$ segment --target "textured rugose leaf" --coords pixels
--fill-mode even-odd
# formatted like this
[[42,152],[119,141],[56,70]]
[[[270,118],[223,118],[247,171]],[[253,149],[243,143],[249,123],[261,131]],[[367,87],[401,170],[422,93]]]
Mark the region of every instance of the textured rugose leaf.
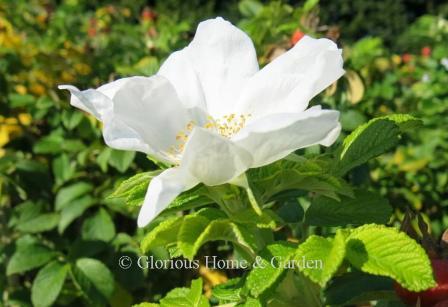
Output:
[[192,281],[190,289],[186,288],[178,288],[174,289],[167,294],[166,297],[160,300],[160,307],[171,307],[175,306],[182,307],[209,307],[210,305],[206,297],[202,295],[202,279],[197,279]]
[[141,249],[143,253],[147,253],[151,249],[155,247],[165,247],[169,244],[176,242],[179,230],[182,223],[182,217],[172,217],[165,220],[158,225],[147,234],[146,235],[141,242]]
[[336,166],[336,173],[343,174],[355,167],[360,165],[377,156],[387,151],[398,143],[400,131],[405,131],[416,127],[421,124],[421,121],[412,116],[405,114],[395,114],[373,119],[357,128],[348,136],[344,140],[341,150],[340,159]]
[[374,119],[356,129],[344,140],[341,155],[336,167],[336,173],[343,174],[355,167],[360,165],[377,156],[387,151],[398,143],[399,129],[397,125],[393,121],[386,119]]
[[160,171],[157,171],[153,172],[146,172],[135,175],[132,177],[122,182],[118,187],[110,196],[111,197],[124,198],[128,196],[134,188],[139,187],[140,187],[146,191],[148,185],[152,178],[160,173]]
[[255,298],[248,297],[242,306],[247,307],[262,307],[263,305],[261,301],[259,299]]
[[296,251],[296,246],[287,242],[279,242],[274,244],[269,245],[263,250],[259,254],[258,262],[255,262],[254,267],[247,277],[246,285],[250,291],[251,295],[255,297],[259,296],[272,287],[279,279],[285,271],[283,264],[290,260]]
[[247,175],[260,195],[261,200],[265,202],[269,201],[276,200],[281,196],[283,192],[293,190],[304,190],[313,192],[332,197],[337,197],[338,194],[347,195],[351,195],[351,188],[340,178],[328,173],[328,160],[308,159],[295,155],[291,155],[286,158],[266,166],[259,168],[249,170]]
[[325,290],[325,301],[327,305],[338,305],[342,306],[351,305],[356,305],[365,302],[382,299],[392,299],[396,297],[393,287],[393,280],[389,278],[381,276],[376,276],[359,272],[349,272],[349,273],[333,278]]
[[96,214],[90,217],[84,221],[82,228],[82,238],[85,240],[93,240],[108,241],[112,240],[115,235],[115,226],[109,214],[105,209],[101,208]]
[[394,279],[404,287],[412,291],[421,291],[435,286],[435,283],[429,259],[423,248],[416,242],[405,234],[394,228],[371,224],[360,227],[354,230],[347,239],[347,244],[346,257],[355,267],[367,273],[390,277]]
[[244,280],[241,278],[235,278],[227,281],[226,283],[217,285],[213,289],[213,296],[219,300],[229,302],[238,302],[240,301],[242,297],[241,295],[243,291],[244,284]]
[[73,275],[76,283],[81,289],[88,300],[94,304],[99,305],[106,305],[108,300],[113,295],[115,284],[114,279],[112,274],[106,266],[101,262],[95,259],[87,258],[81,258],[76,261],[76,264],[73,268]]
[[294,258],[302,267],[298,268],[303,274],[319,285],[324,286],[337,270],[343,261],[345,254],[345,234],[341,231],[337,231],[334,238],[326,238],[314,235],[309,237],[305,242],[300,245]]
[[23,246],[20,246],[12,256],[8,263],[6,271],[8,276],[15,273],[20,273],[44,265],[56,256],[56,252],[52,251],[47,247],[40,244],[35,243],[31,243]]
[[392,213],[392,209],[386,199],[375,193],[366,191],[356,190],[354,198],[346,197],[341,197],[340,201],[321,196],[314,199],[311,205],[306,212],[306,216],[305,220],[307,224],[318,226],[333,226],[360,225],[370,223],[374,223],[383,224],[387,223]]
[[37,307],[44,306],[50,306],[54,303],[60,292],[63,286],[69,267],[67,264],[62,264],[58,261],[54,261],[49,263],[39,271],[34,280],[31,291],[31,298],[33,305]]
[[143,204],[145,196],[146,196],[147,188],[149,182],[144,184],[143,183],[138,186],[134,187],[126,198],[126,204],[129,206],[133,206],[133,207],[137,206],[141,206]]
[[254,253],[253,247],[258,244],[253,234],[242,225],[238,225],[226,219],[218,219],[212,220],[201,215],[192,215],[184,218],[184,220],[180,228],[178,236],[178,246],[184,256],[189,259],[192,259],[203,244],[209,241],[223,240],[232,242],[238,245],[250,254]]
[[184,192],[175,199],[164,212],[166,214],[179,211],[188,210],[210,204],[214,202],[208,197],[202,195],[203,191],[203,187],[199,187],[201,188],[191,190]]
[[399,126],[400,130],[404,132],[405,131],[419,127],[423,124],[423,121],[411,115],[407,114],[390,114],[392,115],[387,115],[379,118],[382,119],[387,119],[392,121]]

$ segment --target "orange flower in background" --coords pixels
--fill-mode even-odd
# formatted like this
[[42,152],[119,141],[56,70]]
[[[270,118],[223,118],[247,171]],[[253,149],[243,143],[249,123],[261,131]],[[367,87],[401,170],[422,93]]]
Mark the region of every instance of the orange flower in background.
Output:
[[305,34],[301,31],[298,28],[293,34],[291,37],[290,41],[291,45],[294,45],[303,38]]
[[402,56],[402,60],[404,64],[405,62],[405,64],[411,62],[413,57],[412,56],[412,55],[408,53],[404,53]]
[[96,36],[97,34],[97,20],[95,18],[91,18],[89,21],[89,26],[87,32],[88,36],[92,38]]
[[431,52],[432,52],[431,48],[428,46],[426,46],[422,48],[421,51],[421,55],[426,58],[431,56]]
[[142,12],[141,15],[141,19],[144,21],[152,21],[156,18],[156,14],[151,8],[147,7],[145,7]]

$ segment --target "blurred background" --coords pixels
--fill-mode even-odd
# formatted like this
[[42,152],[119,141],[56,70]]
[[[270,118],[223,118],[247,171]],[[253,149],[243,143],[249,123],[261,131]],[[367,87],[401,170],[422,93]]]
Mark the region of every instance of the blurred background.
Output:
[[[424,126],[403,138],[396,150],[354,170],[348,179],[356,185],[373,187],[387,197],[395,209],[394,221],[401,220],[406,209],[422,213],[434,237],[438,237],[448,226],[448,28],[448,5],[438,1],[411,0],[265,1],[252,0],[210,1],[174,1],[0,0],[0,306],[31,306],[31,291],[36,272],[55,257],[70,263],[85,257],[96,259],[95,270],[107,285],[109,278],[115,286],[110,296],[82,291],[77,283],[80,273],[67,268],[70,278],[63,279],[56,306],[79,306],[93,301],[98,305],[126,306],[146,300],[155,300],[174,287],[184,285],[195,276],[202,275],[208,288],[229,277],[229,272],[157,270],[149,272],[134,267],[125,271],[116,264],[122,254],[136,259],[142,232],[136,228],[137,207],[124,206],[124,202],[107,198],[118,184],[135,173],[157,168],[143,154],[113,150],[103,145],[100,122],[69,106],[67,93],[56,90],[58,84],[73,84],[85,90],[124,76],[154,74],[169,53],[187,45],[193,36],[198,22],[210,17],[223,16],[247,32],[255,44],[260,63],[264,65],[293,46],[305,34],[333,39],[344,51],[346,74],[312,102],[340,110],[344,135],[371,118],[394,113],[409,113],[423,119]],[[154,256],[161,259],[168,257],[166,251],[154,251]],[[211,248],[216,253],[226,248],[211,244]]]

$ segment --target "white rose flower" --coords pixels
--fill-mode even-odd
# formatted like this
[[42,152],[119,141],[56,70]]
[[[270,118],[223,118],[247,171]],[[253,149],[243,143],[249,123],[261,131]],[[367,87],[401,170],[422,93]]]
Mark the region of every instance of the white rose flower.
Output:
[[116,149],[141,151],[173,166],[151,180],[138,219],[138,226],[144,227],[163,210],[181,193],[201,183],[212,186],[230,182],[250,168],[263,166],[283,158],[295,150],[317,144],[330,146],[340,133],[339,112],[331,110],[323,110],[318,106],[307,109],[310,100],[344,74],[342,51],[329,39],[315,39],[305,36],[291,49],[260,70],[252,41],[245,33],[220,17],[201,22],[191,43],[185,48],[170,55],[161,67],[157,74],[149,77],[135,77],[123,78],[94,89],[82,91],[73,86],[63,85],[58,88],[70,90],[72,105],[92,114],[103,123],[103,134],[106,145]]

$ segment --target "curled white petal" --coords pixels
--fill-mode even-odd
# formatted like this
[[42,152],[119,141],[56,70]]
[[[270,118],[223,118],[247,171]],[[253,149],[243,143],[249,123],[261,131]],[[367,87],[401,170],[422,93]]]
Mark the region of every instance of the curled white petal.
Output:
[[61,89],[67,89],[72,93],[71,103],[75,106],[90,113],[104,123],[103,134],[106,144],[113,148],[125,150],[137,150],[153,155],[163,161],[176,162],[174,157],[170,155],[170,150],[176,146],[176,136],[192,121],[203,122],[206,115],[195,109],[188,109],[180,101],[172,85],[165,77],[156,75],[152,77],[136,77],[120,79],[102,86],[96,90],[92,89],[81,91],[72,86],[60,86]]

